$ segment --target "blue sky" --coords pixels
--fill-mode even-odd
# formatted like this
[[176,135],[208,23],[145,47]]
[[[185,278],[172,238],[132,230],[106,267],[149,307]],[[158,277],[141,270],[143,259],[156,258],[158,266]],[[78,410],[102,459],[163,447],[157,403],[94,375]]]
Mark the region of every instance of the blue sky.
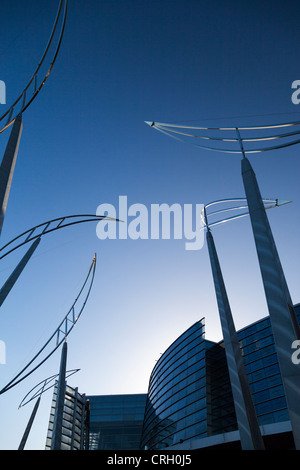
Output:
[[[119,196],[126,195],[129,204],[140,203],[148,207],[154,203],[205,204],[213,200],[244,196],[239,156],[204,151],[175,141],[146,126],[144,121],[181,122],[221,125],[265,124],[300,119],[300,106],[291,102],[291,83],[299,78],[299,10],[295,1],[280,3],[164,0],[88,1],[70,0],[63,44],[54,69],[41,93],[24,114],[24,127],[2,234],[2,245],[21,232],[47,220],[65,215],[95,213],[101,203],[118,205]],[[178,335],[202,317],[206,318],[206,338],[217,341],[222,339],[206,244],[200,251],[186,251],[182,240],[98,240],[95,223],[62,230],[46,236],[3,306],[0,318],[0,339],[7,344],[7,363],[1,366],[1,385],[5,385],[47,340],[72,305],[96,251],[98,261],[95,281],[86,309],[68,339],[68,369],[81,369],[68,383],[87,394],[146,393],[151,371],[160,355]],[[7,105],[0,105],[3,113],[17,96],[37,65],[50,33],[58,2],[53,0],[46,2],[14,0],[1,6],[0,79],[6,82]],[[263,196],[293,200],[292,204],[269,212],[269,218],[294,302],[299,302],[299,147],[290,148],[250,157]],[[213,230],[236,325],[240,328],[268,314],[249,219],[245,218]],[[34,385],[58,371],[60,355],[58,351],[50,360],[26,380],[0,397],[0,449],[17,449],[32,409],[31,404],[18,411],[20,401]],[[27,445],[27,449],[44,449],[52,392],[46,392]],[[22,254],[21,250],[2,262],[0,273],[3,284]],[[0,135],[0,144],[3,154],[8,136],[8,132]]]

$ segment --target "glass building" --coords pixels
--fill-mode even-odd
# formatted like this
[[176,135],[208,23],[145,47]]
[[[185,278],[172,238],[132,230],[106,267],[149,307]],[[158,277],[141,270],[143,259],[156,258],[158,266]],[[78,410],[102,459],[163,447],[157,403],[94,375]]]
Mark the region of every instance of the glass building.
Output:
[[[207,442],[207,438],[237,430],[237,425],[223,342],[215,343],[204,339],[204,320],[193,325],[177,339],[172,344],[160,358],[153,370],[150,378],[141,444],[141,449],[163,449],[172,447],[185,449],[188,441]],[[294,448],[289,429],[289,417],[271,325],[270,318],[266,317],[238,331],[237,335],[241,348],[252,396],[260,426],[286,424],[284,433],[277,432],[276,446],[282,444],[278,436],[284,435],[288,448]],[[295,310],[300,324],[300,304],[296,304]],[[265,441],[271,442],[270,436],[264,436]]]
[[[89,435],[88,431],[89,417],[89,406],[85,396],[78,393],[78,388],[72,388],[67,385],[66,388],[63,416],[63,422],[61,442],[61,450],[88,450],[88,441]],[[51,450],[51,444],[55,412],[57,395],[57,382],[54,389],[52,404],[51,407],[49,423],[45,450]]]
[[269,316],[239,331],[238,336],[242,350],[245,367],[249,382],[252,396],[258,418],[259,424],[267,424],[289,420],[285,396],[281,378],[277,356]]
[[88,396],[90,408],[89,441],[89,450],[138,450],[140,445],[141,435],[147,394],[127,394],[125,395],[110,395]]
[[204,339],[204,321],[203,319],[193,325],[172,344],[161,357],[154,368],[150,378],[141,445],[141,449],[162,449],[187,440],[204,437],[219,432],[224,432],[236,429],[236,421],[224,348],[220,345]]

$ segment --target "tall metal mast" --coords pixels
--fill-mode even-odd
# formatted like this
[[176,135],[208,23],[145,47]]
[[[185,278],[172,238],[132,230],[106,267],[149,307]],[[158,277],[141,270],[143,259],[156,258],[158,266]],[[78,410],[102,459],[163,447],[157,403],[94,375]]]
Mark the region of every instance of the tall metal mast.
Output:
[[[256,177],[246,154],[256,154],[292,146],[300,143],[300,121],[276,124],[241,127],[212,127],[180,125],[151,122],[147,122],[148,125],[169,136],[184,143],[190,143],[199,148],[211,151],[242,155],[242,175],[259,264],[263,282],[281,374],[285,392],[296,450],[300,450],[300,365],[292,363],[291,347],[295,340],[300,341],[300,328],[294,311],[293,304],[281,264],[270,226],[262,200]],[[241,137],[240,130],[248,133],[247,137]],[[202,145],[201,140],[207,142],[212,145]],[[239,144],[239,149],[233,148],[235,144]],[[274,145],[268,146],[271,141],[275,141]],[[253,135],[253,131],[261,134]],[[245,149],[244,143],[250,147]],[[262,134],[267,131],[268,135]],[[258,141],[260,146],[256,147]],[[223,147],[226,141],[226,148]]]

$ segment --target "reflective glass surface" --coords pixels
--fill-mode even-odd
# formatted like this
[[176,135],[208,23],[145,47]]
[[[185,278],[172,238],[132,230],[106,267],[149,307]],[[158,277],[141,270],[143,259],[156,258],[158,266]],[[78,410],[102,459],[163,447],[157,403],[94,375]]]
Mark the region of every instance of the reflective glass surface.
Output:
[[142,427],[145,409],[146,398],[146,394],[133,394],[131,395],[117,395],[87,396],[90,404],[90,417],[89,450],[138,450],[140,445]]
[[[217,430],[234,429],[235,421],[231,391],[229,386],[227,367],[225,362],[224,349],[220,346],[205,340],[204,335],[204,320],[196,323],[180,336],[166,351],[157,363],[151,375],[142,436],[141,449],[162,449],[180,442],[213,434]],[[221,400],[220,393],[222,393],[223,407],[223,413],[216,412],[216,403]],[[226,393],[221,392],[220,384],[227,384]]]
[[[237,426],[223,342],[217,344],[204,339],[204,321],[201,320],[184,332],[165,352],[155,366],[150,378],[141,445],[141,449],[162,449],[180,442],[235,430]],[[270,319],[266,317],[242,329],[237,333],[253,400],[260,425],[275,423],[289,420],[285,395],[282,383]],[[295,311],[300,324],[300,304],[296,304]]]
[[[239,331],[238,336],[242,349],[243,357],[253,399],[259,422],[261,425],[290,420],[280,373],[277,355],[271,326],[270,317],[267,317]],[[295,311],[300,324],[300,304],[296,304]]]

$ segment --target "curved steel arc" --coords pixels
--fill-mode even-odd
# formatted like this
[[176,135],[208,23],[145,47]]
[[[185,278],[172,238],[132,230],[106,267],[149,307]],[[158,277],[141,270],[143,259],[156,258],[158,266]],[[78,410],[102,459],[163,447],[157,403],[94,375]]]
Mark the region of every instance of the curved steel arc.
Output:
[[[167,124],[151,122],[146,122],[147,124],[166,135],[183,143],[191,145],[202,149],[219,152],[243,155],[244,154],[259,153],[273,150],[288,147],[300,143],[300,139],[296,139],[291,141],[269,147],[261,147],[261,148],[237,150],[233,149],[201,145],[187,141],[183,138],[171,134],[175,134],[196,139],[210,140],[222,142],[258,142],[274,140],[300,135],[300,130],[298,131],[270,136],[258,137],[247,137],[239,139],[235,138],[224,138],[218,137],[202,136],[180,132],[167,127],[172,127],[190,129],[186,126],[174,126]],[[189,127],[191,129],[214,130],[226,130],[235,131],[243,129],[266,129],[273,128],[300,125],[299,121],[294,123],[284,124],[276,126],[253,127],[223,128],[208,128],[200,127],[202,128]]]
[[[2,394],[12,388],[33,373],[38,368],[56,351],[72,330],[77,322],[85,306],[91,291],[95,275],[96,261],[96,254],[95,254],[87,276],[76,298],[68,312],[54,332],[45,344],[31,360],[27,364],[0,392]],[[20,378],[19,378],[30,366],[46,348],[56,335],[56,344],[47,356],[39,363],[30,370],[27,374]],[[84,300],[82,307],[75,318],[75,306],[89,280],[89,284],[88,291]],[[64,330],[60,329],[64,324]],[[62,334],[62,338],[60,340],[60,334]]]
[[[167,123],[145,121],[145,123],[146,123],[152,127],[159,126],[165,126],[169,127],[189,129],[200,130],[234,130],[237,128],[235,127],[206,127],[190,126],[178,125]],[[250,126],[242,127],[244,126],[239,127],[239,129],[244,130],[257,130],[288,127],[296,125],[300,125],[300,121],[295,121],[291,122],[271,125],[257,126]]]
[[[205,205],[205,208],[207,208],[213,205],[230,202],[241,201],[247,201],[247,199],[245,198],[225,198],[227,199],[216,200],[209,203]],[[277,199],[271,199],[267,198],[262,200],[265,202],[276,203]]]
[[[0,260],[2,259],[15,250],[19,248],[25,244],[46,234],[50,233],[59,229],[74,225],[81,223],[88,222],[105,220],[118,222],[121,220],[101,215],[97,216],[93,215],[72,215],[70,216],[66,216],[50,220],[29,229],[24,232],[8,242],[4,246],[0,248],[0,254],[8,247],[18,240],[27,235],[27,238],[0,256]],[[67,223],[63,223],[67,220],[68,221],[71,219],[75,219],[78,218],[86,218],[82,220],[74,220]],[[56,227],[50,228],[52,224],[56,223],[57,221]],[[40,229],[39,233],[35,233]]]
[[[208,217],[217,214],[231,211],[236,210],[247,209],[248,205],[237,206],[226,208],[221,209],[216,211],[214,211],[208,214],[206,209],[213,205],[219,204],[236,201],[246,201],[246,198],[232,198],[230,199],[226,199],[214,201],[205,205],[202,210],[200,215],[203,223],[203,229],[206,227],[211,227],[237,219],[249,215],[249,211],[229,217],[227,217],[211,223],[208,223]],[[267,210],[287,204],[292,201],[287,201],[275,199],[263,199],[263,202],[266,210]]]
[[[33,387],[25,396],[22,400],[18,408],[19,409],[27,404],[36,398],[40,396],[45,392],[54,386],[55,386],[55,379],[59,376],[59,373],[45,379]],[[72,369],[74,370],[67,371],[66,374],[66,378],[67,378],[73,375],[79,371],[81,369]],[[33,395],[33,396],[26,401],[25,401],[30,394],[38,387],[40,387]],[[54,382],[50,385],[48,385],[52,382]]]
[[[153,126],[157,128],[165,130],[166,132],[170,132],[188,137],[190,137],[207,140],[220,141],[233,142],[237,142],[240,140],[236,138],[226,138],[206,136],[198,135],[194,134],[190,134],[173,130],[174,129],[168,129],[167,127],[163,126]],[[293,136],[298,135],[300,134],[300,130],[298,131],[275,135],[268,136],[264,137],[249,137],[241,139],[245,142],[264,141],[274,140],[282,138],[285,138]]]
[[[10,107],[0,118],[0,122],[4,120],[4,118],[8,116],[6,123],[0,129],[0,133],[7,129],[14,121],[17,115],[25,111],[40,92],[50,74],[56,60],[61,44],[65,28],[66,21],[68,0],[60,0],[60,1],[51,34],[43,54],[38,65],[29,81],[22,92]],[[49,67],[43,78],[39,80],[39,86],[38,83],[38,74],[48,54],[48,52],[51,46],[60,21],[61,18],[61,28],[53,56]],[[26,101],[26,94],[34,82],[34,86],[33,95]],[[21,108],[14,115],[15,108],[22,100]]]

